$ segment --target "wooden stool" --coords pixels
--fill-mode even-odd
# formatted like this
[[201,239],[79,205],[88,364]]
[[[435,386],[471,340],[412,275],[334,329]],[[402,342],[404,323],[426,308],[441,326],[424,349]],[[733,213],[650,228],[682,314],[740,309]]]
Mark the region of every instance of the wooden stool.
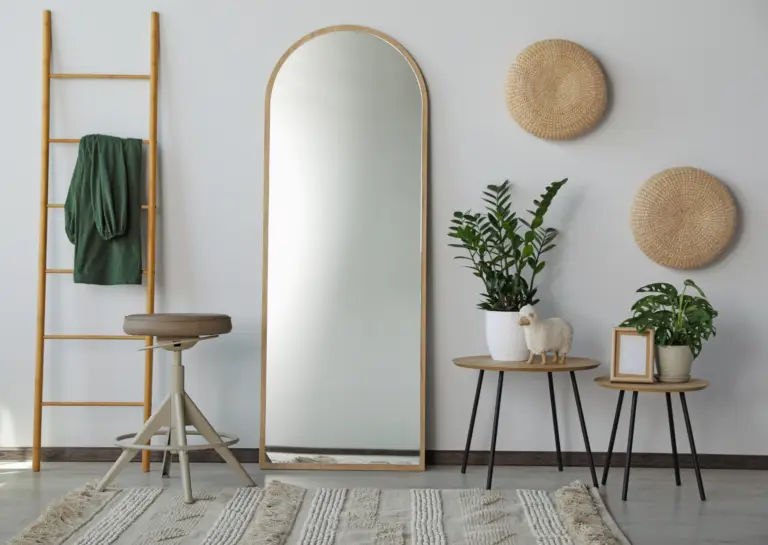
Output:
[[[178,453],[185,503],[193,503],[188,454],[189,450],[213,449],[234,469],[246,486],[256,485],[228,448],[240,440],[236,435],[217,433],[184,389],[184,372],[181,353],[203,340],[217,337],[230,332],[232,328],[230,316],[218,314],[147,314],[126,316],[123,327],[125,334],[156,337],[157,344],[143,349],[162,348],[173,352],[171,391],[157,410],[147,421],[140,432],[117,436],[117,445],[125,449],[98,485],[97,490],[103,490],[133,458],[136,450],[164,451],[163,475],[167,477],[171,452]],[[202,435],[209,443],[200,445],[187,445],[187,435]],[[167,445],[147,445],[153,435],[168,435]],[[193,425],[198,432],[187,431],[186,425]],[[160,429],[166,422],[169,426],[167,431]],[[134,437],[132,442],[128,444],[121,442]]]

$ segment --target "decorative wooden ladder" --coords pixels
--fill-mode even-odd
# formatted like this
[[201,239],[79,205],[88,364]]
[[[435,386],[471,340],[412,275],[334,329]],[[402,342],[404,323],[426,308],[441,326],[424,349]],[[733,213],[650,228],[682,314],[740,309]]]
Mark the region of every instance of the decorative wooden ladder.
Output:
[[[145,422],[151,415],[153,368],[153,350],[145,351],[144,388],[144,400],[140,402],[68,402],[43,400],[44,365],[45,340],[144,340],[146,346],[152,346],[152,337],[144,337],[123,335],[45,334],[45,327],[47,274],[73,274],[73,269],[47,269],[48,219],[49,210],[64,208],[63,204],[49,203],[49,144],[66,144],[79,143],[79,138],[50,138],[50,80],[55,79],[75,79],[148,80],[150,89],[149,139],[143,141],[148,147],[148,203],[140,207],[148,213],[147,225],[146,262],[146,313],[154,313],[155,283],[157,154],[158,55],[159,51],[159,13],[151,12],[150,74],[146,75],[120,74],[75,74],[51,73],[51,12],[47,10],[43,12],[42,105],[41,171],[37,314],[35,374],[33,448],[33,471],[39,472],[41,462],[42,420],[42,407],[120,407],[129,406],[143,407],[143,415]],[[149,471],[149,451],[142,451],[142,471]]]

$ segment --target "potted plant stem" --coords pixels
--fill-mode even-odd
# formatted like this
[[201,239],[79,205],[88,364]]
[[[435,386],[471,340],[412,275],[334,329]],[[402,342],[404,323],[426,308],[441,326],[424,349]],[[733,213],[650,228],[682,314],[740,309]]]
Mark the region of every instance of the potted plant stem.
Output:
[[[691,279],[686,279],[681,293],[673,285],[665,283],[655,283],[640,288],[636,292],[648,294],[636,302],[632,307],[633,316],[620,324],[621,327],[631,327],[642,333],[649,329],[655,329],[655,343],[657,347],[657,365],[660,382],[675,383],[690,381],[692,363],[702,350],[702,342],[716,336],[716,329],[712,322],[719,314],[712,306],[701,289]],[[687,288],[693,288],[699,296],[686,294]]]
[[530,221],[519,217],[511,209],[510,182],[506,181],[500,185],[488,185],[483,194],[485,213],[455,211],[448,235],[457,241],[449,245],[464,250],[464,254],[454,258],[468,261],[467,267],[483,282],[485,289],[478,307],[485,311],[485,326],[488,348],[493,359],[505,361],[516,361],[527,360],[528,355],[523,330],[518,321],[520,308],[528,304],[535,305],[538,301],[535,280],[546,264],[541,257],[555,247],[554,241],[558,233],[556,229],[543,227],[544,217],[558,191],[566,182],[568,178],[550,183],[539,199],[533,201],[534,209],[526,211],[531,215]]

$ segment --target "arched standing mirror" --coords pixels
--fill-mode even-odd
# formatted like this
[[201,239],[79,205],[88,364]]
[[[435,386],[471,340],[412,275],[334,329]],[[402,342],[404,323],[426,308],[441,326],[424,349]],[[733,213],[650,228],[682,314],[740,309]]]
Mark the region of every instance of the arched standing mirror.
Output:
[[424,79],[416,63],[399,43],[375,30],[356,26],[336,26],[313,32],[292,46],[280,59],[270,78],[266,95],[261,419],[260,464],[263,468],[424,470],[425,460],[425,368],[428,97]]

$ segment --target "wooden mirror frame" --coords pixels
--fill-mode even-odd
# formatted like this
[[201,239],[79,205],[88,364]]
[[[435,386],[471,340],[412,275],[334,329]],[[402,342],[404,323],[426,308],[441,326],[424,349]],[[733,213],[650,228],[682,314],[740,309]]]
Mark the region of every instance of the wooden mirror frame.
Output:
[[[263,469],[355,470],[408,471],[424,471],[426,467],[426,324],[427,302],[427,253],[428,169],[429,104],[427,87],[422,72],[414,59],[401,44],[390,36],[369,27],[356,25],[336,25],[319,29],[306,35],[293,44],[278,61],[269,79],[265,95],[264,134],[264,174],[262,254],[262,319],[260,413],[259,466]],[[419,464],[357,464],[289,463],[275,463],[267,460],[265,439],[266,431],[267,321],[269,199],[270,109],[272,92],[277,75],[285,62],[299,47],[314,38],[337,31],[354,31],[367,33],[382,39],[397,50],[409,64],[417,80],[422,97],[421,118],[421,308],[420,325],[421,329],[420,348],[420,415]]]

